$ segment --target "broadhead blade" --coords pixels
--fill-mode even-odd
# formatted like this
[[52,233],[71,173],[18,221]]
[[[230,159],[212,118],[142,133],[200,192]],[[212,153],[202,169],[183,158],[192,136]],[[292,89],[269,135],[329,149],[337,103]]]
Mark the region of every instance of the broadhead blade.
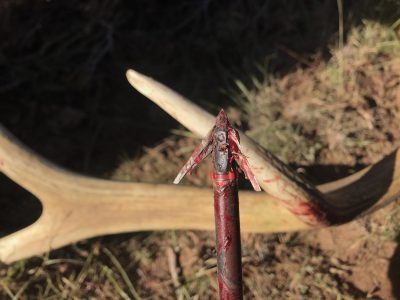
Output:
[[190,157],[190,158],[182,168],[176,177],[173,182],[175,184],[179,184],[179,183],[186,174],[191,172],[197,164],[194,161],[192,157]]
[[251,170],[249,163],[245,155],[243,155],[241,151],[239,139],[239,135],[235,129],[234,128],[230,126],[228,132],[229,146],[230,146],[233,157],[239,167],[243,172],[244,173],[246,178],[250,181],[255,191],[261,191],[261,189],[252,171]]
[[213,132],[214,128],[213,128],[195,149],[189,159],[182,168],[174,180],[173,184],[178,184],[187,173],[189,173],[203,160],[212,152]]

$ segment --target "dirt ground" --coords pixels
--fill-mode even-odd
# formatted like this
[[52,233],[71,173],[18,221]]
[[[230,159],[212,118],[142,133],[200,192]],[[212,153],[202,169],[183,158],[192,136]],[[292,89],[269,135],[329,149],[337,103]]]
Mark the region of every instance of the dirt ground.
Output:
[[[205,0],[168,3],[160,0],[122,1],[33,1],[22,0],[0,2],[0,122],[31,148],[47,158],[71,170],[99,177],[128,181],[171,182],[198,141],[163,112],[131,89],[124,78],[126,68],[132,67],[156,78],[177,90],[213,113],[224,107],[235,124],[267,149],[318,184],[348,175],[383,158],[400,145],[400,3],[396,1],[346,1],[341,10],[341,1],[310,1],[303,3],[288,1],[215,1]],[[0,299],[216,299],[217,291],[213,232],[181,231],[132,233],[95,238],[8,265],[0,264]],[[307,232],[243,235],[243,267],[246,299],[400,299],[400,210],[396,202],[373,214],[339,227]],[[2,236],[32,221],[33,216],[22,209],[32,205],[32,197],[5,178],[0,178],[0,232]],[[205,163],[186,182],[197,186],[211,185],[207,175],[209,166]]]

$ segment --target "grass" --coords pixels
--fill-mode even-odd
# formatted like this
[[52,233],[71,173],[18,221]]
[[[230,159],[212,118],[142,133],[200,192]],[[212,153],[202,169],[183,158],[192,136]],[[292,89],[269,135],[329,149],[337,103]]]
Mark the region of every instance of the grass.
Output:
[[[236,102],[242,108],[250,129],[247,133],[284,161],[301,165],[307,165],[320,163],[353,165],[373,163],[399,145],[396,132],[396,121],[387,115],[389,108],[395,100],[398,89],[394,83],[400,75],[398,68],[399,60],[400,41],[394,30],[389,26],[385,26],[375,22],[364,20],[362,25],[350,29],[343,49],[331,47],[331,58],[327,61],[321,61],[310,68],[299,68],[292,73],[280,78],[269,76],[255,85],[260,87],[250,90],[238,82],[239,96]],[[386,136],[382,136],[382,128],[384,128]],[[344,93],[340,87],[343,81]],[[388,82],[388,77],[392,79],[391,83]]]

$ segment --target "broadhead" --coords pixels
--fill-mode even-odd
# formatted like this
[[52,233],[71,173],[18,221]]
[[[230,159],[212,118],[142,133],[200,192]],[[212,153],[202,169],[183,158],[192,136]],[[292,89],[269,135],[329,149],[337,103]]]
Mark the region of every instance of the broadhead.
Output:
[[251,183],[253,187],[256,191],[261,191],[260,187],[254,175],[251,170],[246,157],[241,152],[238,133],[231,125],[226,114],[222,108],[218,115],[217,114],[215,125],[208,134],[196,148],[190,158],[182,168],[175,179],[173,184],[178,184],[185,175],[190,172],[204,159],[213,151],[216,140],[214,140],[214,133],[218,130],[222,130],[226,132],[228,136],[228,146],[233,159],[237,162],[238,167],[243,171],[246,177]]

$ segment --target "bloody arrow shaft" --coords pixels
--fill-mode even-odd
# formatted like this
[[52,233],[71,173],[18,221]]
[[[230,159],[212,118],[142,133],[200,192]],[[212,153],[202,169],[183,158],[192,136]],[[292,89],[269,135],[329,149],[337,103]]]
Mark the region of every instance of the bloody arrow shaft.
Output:
[[196,165],[210,154],[213,153],[213,161],[214,171],[212,174],[214,190],[214,200],[217,248],[218,280],[220,299],[225,300],[239,300],[243,299],[242,277],[241,254],[240,231],[239,208],[236,170],[241,169],[245,175],[251,182],[255,190],[260,191],[260,188],[251,170],[247,159],[241,152],[238,133],[230,124],[224,111],[222,109],[217,117],[215,125],[194,151],[189,159],[180,171],[174,181],[177,184],[186,174],[191,172]]
[[216,228],[217,267],[219,291],[219,296],[221,300],[238,300],[242,299],[242,280],[241,257],[240,228],[238,195],[236,170],[232,166],[232,147],[229,143],[228,132],[228,122],[217,122],[214,137],[214,142],[213,161],[214,171],[212,175],[213,179],[214,195],[214,208]]
[[242,292],[242,278],[241,255],[240,229],[239,212],[239,206],[237,184],[234,171],[228,174],[233,174],[232,179],[225,178],[215,173],[213,174],[214,182],[214,203],[216,231],[217,256],[219,295],[222,300],[238,299],[243,299]]

